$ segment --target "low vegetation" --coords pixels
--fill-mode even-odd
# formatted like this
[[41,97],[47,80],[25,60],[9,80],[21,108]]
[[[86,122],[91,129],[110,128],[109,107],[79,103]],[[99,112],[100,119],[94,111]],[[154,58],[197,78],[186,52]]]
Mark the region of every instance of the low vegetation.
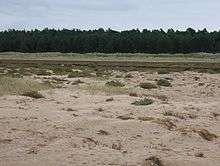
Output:
[[91,73],[90,72],[85,70],[86,71],[72,71],[72,72],[68,74],[68,78],[72,78],[83,77],[91,77]]
[[20,78],[4,77],[0,77],[0,95],[11,94],[11,95],[16,94],[22,94],[28,92],[44,90],[51,88],[50,85],[44,83],[40,83],[36,81],[29,79]]
[[157,81],[157,85],[159,86],[170,87],[172,86],[170,82],[168,80],[164,79],[161,79]]
[[157,157],[156,156],[152,156],[146,159],[145,160],[141,166],[165,166],[161,160]]
[[115,80],[111,81],[110,81],[106,83],[107,86],[120,87],[124,87],[125,85],[126,84],[119,82],[121,81]]
[[23,96],[30,97],[36,99],[44,98],[44,96],[40,93],[36,91],[28,91],[30,92],[26,92],[21,95]]
[[158,87],[155,85],[155,84],[147,82],[143,83],[139,83],[141,84],[139,86],[144,89],[154,89]]
[[217,138],[219,137],[217,135],[212,133],[205,129],[200,129],[202,130],[198,130],[197,133],[204,139],[208,141],[212,141]]
[[117,95],[128,94],[130,90],[124,87],[118,86],[120,87],[116,86],[109,86],[103,85],[93,84],[89,84],[87,85],[82,85],[81,84],[80,89],[85,90],[92,94],[103,93],[105,93],[107,95]]
[[132,103],[132,105],[141,106],[153,104],[154,102],[152,99],[144,98],[145,99],[141,99],[136,101]]

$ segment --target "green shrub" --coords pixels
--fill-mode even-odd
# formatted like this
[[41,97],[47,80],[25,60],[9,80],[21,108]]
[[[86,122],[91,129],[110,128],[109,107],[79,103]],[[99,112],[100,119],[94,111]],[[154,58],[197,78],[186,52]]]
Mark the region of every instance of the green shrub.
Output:
[[133,105],[140,106],[153,104],[154,101],[152,99],[144,98],[145,99],[141,99],[136,101],[131,104]]
[[110,81],[105,84],[108,86],[120,87],[124,87],[126,85],[122,83],[121,82],[116,80],[117,81],[112,80],[114,81]]
[[23,96],[30,97],[35,99],[44,98],[44,96],[38,92],[36,91],[28,91],[30,92],[26,92],[21,95]]
[[156,85],[151,83],[146,82],[144,83],[140,83],[140,85],[139,86],[144,89],[154,89],[158,87]]
[[90,72],[86,71],[71,71],[73,72],[69,73],[68,78],[72,78],[81,77],[90,77],[91,76]]
[[165,79],[161,79],[157,81],[157,85],[161,86],[170,87],[171,87],[171,83],[167,80]]
[[171,72],[167,69],[162,69],[157,72],[159,74],[169,74]]

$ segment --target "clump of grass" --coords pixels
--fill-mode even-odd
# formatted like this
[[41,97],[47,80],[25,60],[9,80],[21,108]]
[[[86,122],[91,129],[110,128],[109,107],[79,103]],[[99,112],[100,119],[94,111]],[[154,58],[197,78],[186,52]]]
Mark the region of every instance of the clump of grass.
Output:
[[159,74],[169,74],[170,72],[170,71],[166,69],[162,69],[157,72]]
[[126,120],[135,119],[133,118],[129,115],[121,115],[116,118],[123,120]]
[[85,83],[79,79],[77,80],[73,82],[72,81],[72,85],[84,84],[82,83]]
[[212,141],[217,138],[218,138],[217,135],[214,134],[209,132],[208,130],[202,129],[200,130],[198,130],[197,133],[204,139],[208,141]]
[[202,157],[200,158],[204,157],[204,153],[200,152],[199,152],[195,154],[195,157]]
[[91,73],[90,72],[85,70],[86,71],[72,71],[72,72],[68,74],[68,78],[72,78],[81,77],[91,77]]
[[84,85],[80,86],[80,89],[85,90],[92,94],[103,93],[104,93],[108,95],[118,95],[127,94],[129,93],[129,89],[128,89],[124,87],[107,86],[104,85],[92,84],[87,84],[89,85]]
[[157,157],[156,156],[152,156],[146,159],[145,160],[142,166],[164,166],[163,162]]
[[50,76],[52,74],[46,70],[37,70],[35,73],[36,75],[41,76]]
[[102,135],[110,135],[110,133],[104,130],[99,130],[97,134]]
[[139,97],[139,95],[135,92],[131,92],[130,91],[129,96],[134,97]]
[[153,104],[154,102],[152,99],[144,98],[145,99],[141,99],[136,101],[132,103],[132,105],[141,106]]
[[185,115],[180,113],[176,113],[172,111],[167,111],[162,113],[164,114],[162,115],[167,116],[172,116],[182,119],[186,119]]
[[125,77],[126,78],[133,78],[133,75],[129,73],[130,74],[126,74]]
[[26,92],[35,91],[45,90],[50,88],[52,87],[48,84],[44,83],[40,83],[36,81],[29,79],[20,78],[4,77],[0,77],[0,95],[9,95],[18,94],[22,94]]
[[112,97],[107,99],[106,98],[106,102],[109,102],[114,101],[114,98]]
[[151,121],[155,119],[152,117],[138,117],[138,120],[143,121]]
[[118,87],[123,87],[126,85],[117,80],[112,80],[114,81],[110,81],[105,84],[105,85],[109,86]]
[[160,86],[171,87],[172,86],[170,82],[167,80],[165,79],[161,79],[157,81],[157,85]]
[[144,89],[154,89],[158,87],[155,85],[155,84],[147,82],[143,83],[140,83],[139,86]]
[[110,71],[100,70],[100,69],[96,72],[96,76],[99,77],[107,77],[111,76],[112,73]]
[[45,98],[42,94],[36,91],[28,91],[30,92],[26,92],[21,95],[23,96],[30,97],[36,99]]
[[171,120],[166,118],[167,119],[157,119],[153,121],[153,122],[161,125],[165,127],[169,130],[171,130],[175,128],[176,128],[176,126]]

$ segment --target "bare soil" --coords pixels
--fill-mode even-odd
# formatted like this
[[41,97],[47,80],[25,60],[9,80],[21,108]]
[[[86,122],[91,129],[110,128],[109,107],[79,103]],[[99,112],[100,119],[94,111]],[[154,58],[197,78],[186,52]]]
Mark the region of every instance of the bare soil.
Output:
[[[94,166],[100,165],[131,166],[148,166],[153,165],[157,166],[161,165],[168,166],[219,166],[220,158],[220,74],[199,73],[190,71],[180,72],[173,72],[161,75],[154,72],[128,71],[130,72],[113,71],[111,76],[107,78],[88,77],[78,78],[70,78],[66,75],[62,76],[55,75],[47,76],[24,76],[41,82],[47,80],[60,80],[59,87],[47,90],[39,91],[45,98],[35,99],[30,97],[19,95],[6,95],[0,96],[0,166],[79,166],[83,165]],[[156,85],[158,79],[168,79],[172,86],[168,87],[159,86],[153,89],[142,89],[139,85],[144,82],[150,82]],[[118,87],[119,90],[111,90],[110,86],[107,92],[105,83],[112,80],[118,80],[125,84],[125,87]],[[149,105],[131,105],[134,102],[145,98],[155,101]],[[127,73],[133,77],[126,78]],[[116,75],[122,76],[116,79]]]

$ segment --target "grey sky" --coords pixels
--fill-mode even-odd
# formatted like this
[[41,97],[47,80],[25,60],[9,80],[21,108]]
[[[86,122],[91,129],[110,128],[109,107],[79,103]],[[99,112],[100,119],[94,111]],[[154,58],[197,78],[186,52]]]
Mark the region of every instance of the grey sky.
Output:
[[121,30],[137,28],[141,29],[145,28],[150,29],[157,29],[162,28],[164,29],[171,28],[183,30],[189,27],[200,29],[206,28],[209,30],[220,30],[220,0],[0,0],[0,30],[11,29],[41,29],[46,27],[53,28],[66,28],[70,29],[74,28],[87,29],[93,29],[102,27],[105,28],[109,28],[117,30]]

